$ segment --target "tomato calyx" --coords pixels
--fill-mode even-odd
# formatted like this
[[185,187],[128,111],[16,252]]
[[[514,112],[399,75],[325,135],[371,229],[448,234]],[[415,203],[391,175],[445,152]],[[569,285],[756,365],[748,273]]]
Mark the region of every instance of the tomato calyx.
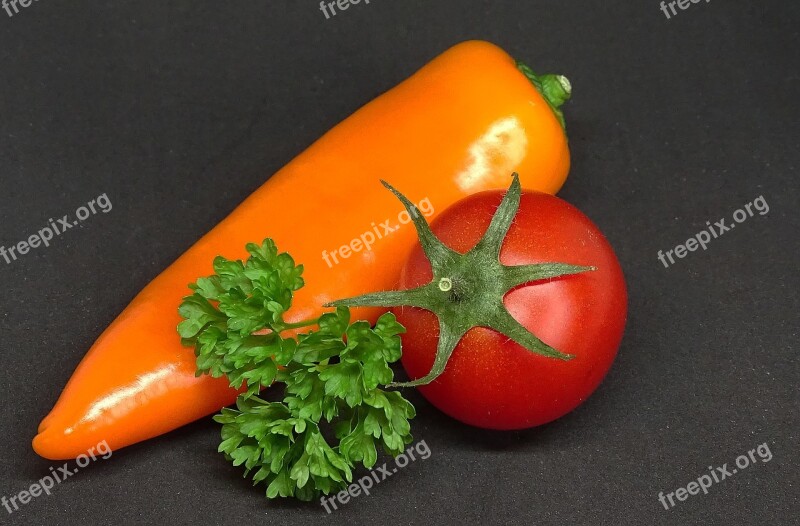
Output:
[[381,182],[401,200],[413,221],[423,250],[432,267],[433,278],[430,283],[413,289],[376,292],[328,303],[327,307],[341,306],[354,307],[365,306],[384,307],[413,306],[434,312],[439,322],[439,340],[435,360],[430,372],[422,378],[408,382],[391,384],[392,386],[409,387],[429,384],[441,374],[459,341],[472,327],[486,327],[501,333],[533,353],[560,360],[571,360],[573,356],[559,351],[543,342],[512,317],[502,301],[508,291],[523,284],[596,270],[595,267],[574,265],[563,263],[548,263],[512,266],[501,264],[499,257],[504,239],[519,208],[521,191],[518,174],[514,173],[512,184],[504,196],[484,235],[474,247],[464,254],[454,251],[435,236],[417,207],[402,194],[386,182]]

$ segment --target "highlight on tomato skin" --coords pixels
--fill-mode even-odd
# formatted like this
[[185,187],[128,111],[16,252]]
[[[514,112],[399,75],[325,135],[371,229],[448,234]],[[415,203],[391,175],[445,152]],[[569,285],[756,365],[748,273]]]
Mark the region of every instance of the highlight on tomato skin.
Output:
[[[575,207],[555,196],[524,190],[517,214],[503,244],[499,260],[506,265],[524,265],[556,261],[596,267],[594,271],[525,284],[511,290],[504,298],[504,305],[516,320],[547,344],[575,357],[567,361],[556,360],[533,353],[492,329],[474,327],[458,343],[443,373],[431,383],[419,387],[421,394],[442,412],[466,424],[489,429],[508,430],[529,428],[547,423],[563,416],[582,404],[597,388],[613,363],[622,338],[627,314],[627,293],[623,273],[612,248],[597,226]],[[431,224],[432,232],[457,253],[465,253],[474,246],[485,232],[503,196],[502,192],[488,191],[465,198],[441,213]],[[394,308],[398,321],[404,325],[402,364],[412,380],[425,376],[433,365],[439,334],[437,317],[431,312],[415,307]],[[400,288],[409,289],[423,285],[432,279],[431,266],[418,243],[410,255],[402,271]]]

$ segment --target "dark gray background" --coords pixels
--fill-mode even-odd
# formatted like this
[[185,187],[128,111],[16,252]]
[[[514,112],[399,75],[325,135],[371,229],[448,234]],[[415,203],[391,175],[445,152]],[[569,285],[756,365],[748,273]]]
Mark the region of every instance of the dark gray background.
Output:
[[[0,260],[2,345],[0,495],[13,495],[46,474],[52,463],[35,456],[28,443],[87,348],[138,291],[268,177],[336,123],[456,42],[473,37],[494,41],[536,69],[566,73],[574,84],[574,99],[566,108],[574,168],[561,196],[585,211],[606,233],[626,270],[630,294],[629,322],[619,357],[603,385],[585,405],[554,424],[525,432],[497,433],[471,429],[442,416],[414,392],[410,396],[418,408],[413,434],[431,447],[431,458],[418,461],[329,517],[317,503],[269,502],[217,453],[218,427],[208,419],[123,451],[81,472],[9,517],[0,507],[0,521],[21,524],[188,524],[192,523],[343,524],[797,524],[798,504],[798,183],[798,3],[790,2],[701,1],[667,21],[655,1],[371,1],[326,21],[315,0],[135,2],[40,0],[11,19],[0,13],[0,244],[11,245],[105,191],[114,211],[97,216],[10,265]],[[770,214],[753,218],[666,270],[655,257],[761,194],[770,205]],[[656,499],[659,491],[669,492],[766,441],[774,456],[666,512]]]

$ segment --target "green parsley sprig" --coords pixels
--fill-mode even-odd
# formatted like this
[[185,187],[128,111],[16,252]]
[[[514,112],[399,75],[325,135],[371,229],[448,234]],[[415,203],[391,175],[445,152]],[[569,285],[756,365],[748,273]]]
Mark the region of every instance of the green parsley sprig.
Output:
[[[197,360],[197,373],[227,378],[233,388],[246,388],[238,398],[235,409],[225,409],[213,419],[222,424],[222,441],[218,449],[236,466],[244,465],[246,477],[253,472],[253,484],[266,483],[268,498],[292,496],[304,500],[344,489],[353,479],[353,471],[359,464],[369,469],[377,462],[377,447],[397,457],[412,440],[409,421],[415,416],[414,407],[398,392],[380,388],[393,381],[393,372],[389,365],[399,359],[402,350],[399,335],[405,331],[390,312],[381,316],[374,327],[364,321],[351,322],[349,309],[341,307],[316,319],[287,324],[283,317],[291,306],[293,293],[303,286],[302,269],[287,253],[279,253],[273,241],[267,238],[261,245],[246,245],[250,256],[246,262],[217,257],[214,262],[215,274],[190,285],[193,293],[182,301],[179,311],[184,320],[177,329],[185,345],[194,347]],[[284,385],[284,399],[279,402],[269,402],[257,396],[260,390],[278,381]],[[318,327],[295,337],[282,335],[285,331],[313,325]]]

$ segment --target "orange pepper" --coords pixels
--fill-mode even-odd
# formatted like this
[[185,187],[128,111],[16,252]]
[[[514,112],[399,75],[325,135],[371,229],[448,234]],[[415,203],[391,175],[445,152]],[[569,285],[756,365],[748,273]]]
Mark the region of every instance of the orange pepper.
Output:
[[[47,459],[72,459],[104,440],[114,450],[164,433],[230,405],[238,394],[224,380],[195,375],[194,350],[182,346],[175,327],[181,320],[177,310],[190,282],[213,273],[212,262],[216,255],[245,258],[244,244],[270,237],[304,266],[305,287],[296,293],[287,321],[292,322],[318,317],[327,301],[395,287],[401,266],[416,238],[412,224],[397,225],[402,207],[378,180],[386,179],[417,203],[426,199],[437,213],[465,196],[483,190],[507,188],[512,172],[519,172],[524,188],[554,193],[561,188],[570,166],[566,136],[551,106],[505,52],[487,42],[469,41],[452,47],[407,80],[357,111],[284,167],[147,286],[100,336],[77,368],[50,414],[44,419],[32,444],[36,452]],[[354,309],[353,316],[374,321],[381,309]],[[388,217],[397,229],[390,234],[382,225]],[[367,250],[370,231],[376,239]]]

